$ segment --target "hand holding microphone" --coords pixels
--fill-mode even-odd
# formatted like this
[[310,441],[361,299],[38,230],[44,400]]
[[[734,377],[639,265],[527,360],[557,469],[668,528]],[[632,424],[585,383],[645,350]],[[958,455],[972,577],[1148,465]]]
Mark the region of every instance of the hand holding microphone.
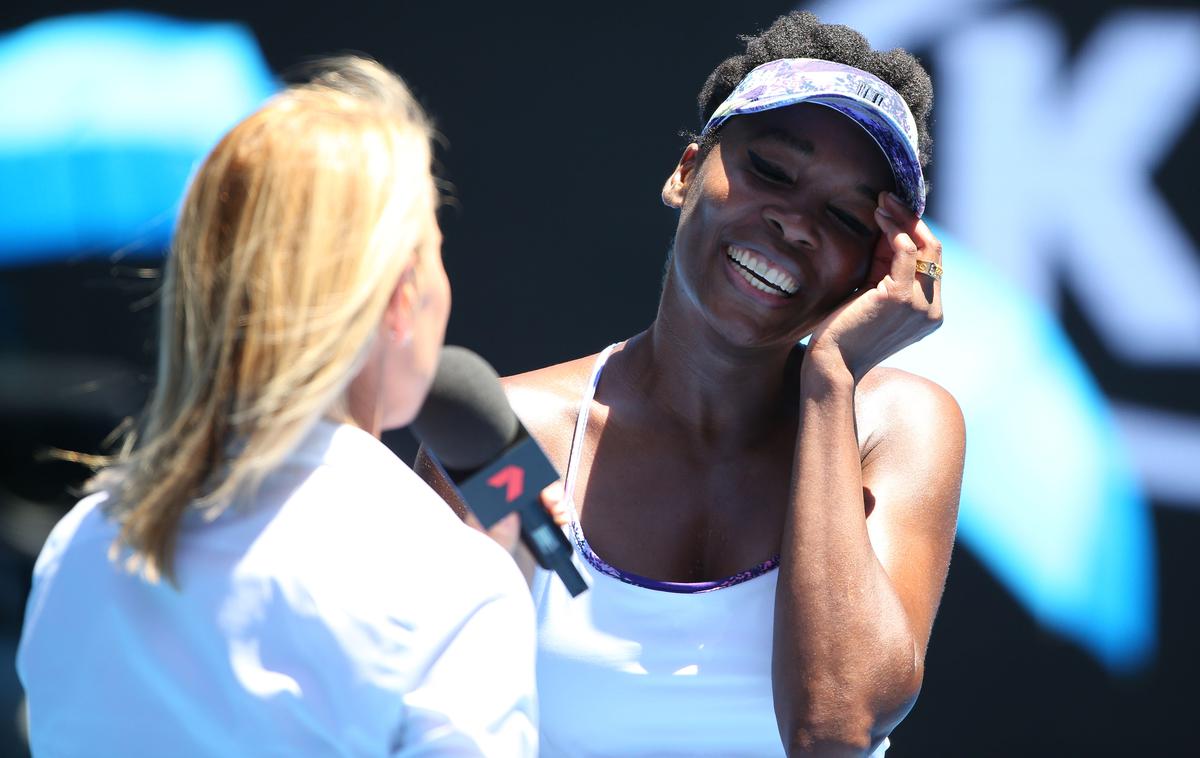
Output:
[[[514,511],[503,517],[490,527],[484,527],[477,517],[468,508],[464,510],[451,502],[452,509],[456,510],[468,525],[484,533],[516,557],[514,551],[521,539],[520,526],[521,521],[518,513]],[[570,522],[562,501],[564,492],[562,480],[557,480],[540,491],[540,502],[550,515],[556,526],[562,528]],[[433,463],[430,455],[426,454],[425,466],[441,470],[440,464]],[[438,492],[445,498],[445,492]]]
[[421,412],[410,428],[485,529],[491,527],[513,511],[520,515],[520,540],[543,568],[555,571],[574,597],[587,589],[587,583],[572,563],[572,545],[541,502],[541,492],[560,478],[556,470],[513,412],[494,369],[482,357],[464,348],[449,345],[443,349],[436,376]]

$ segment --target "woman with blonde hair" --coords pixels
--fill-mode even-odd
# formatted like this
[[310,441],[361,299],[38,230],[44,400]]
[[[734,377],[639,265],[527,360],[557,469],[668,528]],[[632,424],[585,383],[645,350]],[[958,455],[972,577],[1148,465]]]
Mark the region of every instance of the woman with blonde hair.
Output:
[[138,430],[92,482],[92,490],[54,529],[37,563],[18,658],[18,671],[26,689],[32,750],[45,755],[523,755],[536,753],[533,612],[527,589],[510,557],[487,537],[461,524],[425,485],[376,438],[382,429],[405,425],[414,418],[431,383],[448,318],[450,289],[441,262],[428,119],[400,80],[373,62],[346,57],[329,63],[308,83],[290,87],[235,127],[203,162],[186,196],[164,278],[157,384]]

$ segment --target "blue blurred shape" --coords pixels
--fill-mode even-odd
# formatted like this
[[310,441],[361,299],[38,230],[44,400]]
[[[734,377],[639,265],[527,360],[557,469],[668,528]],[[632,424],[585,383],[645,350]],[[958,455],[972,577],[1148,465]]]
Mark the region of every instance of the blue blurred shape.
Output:
[[44,19],[0,37],[0,217],[0,264],[11,264],[84,253],[111,254],[115,249],[158,256],[167,245],[184,187],[193,168],[227,129],[254,109],[278,87],[251,32],[240,24],[185,21],[141,13],[112,12]]
[[936,229],[944,245],[945,288],[943,292],[946,320],[943,329],[887,362],[936,380],[955,395],[967,420],[967,455],[958,536],[1041,623],[1084,646],[1114,672],[1127,672],[1143,666],[1154,652],[1157,637],[1155,551],[1150,507],[1138,484],[1105,399],[1053,316]]

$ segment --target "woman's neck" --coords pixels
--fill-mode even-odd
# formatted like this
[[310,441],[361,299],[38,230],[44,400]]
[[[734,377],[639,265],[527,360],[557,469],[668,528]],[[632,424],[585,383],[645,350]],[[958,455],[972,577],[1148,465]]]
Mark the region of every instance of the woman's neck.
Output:
[[692,319],[676,317],[678,310],[661,306],[655,322],[644,332],[631,339],[612,360],[614,372],[627,386],[692,430],[698,439],[726,442],[736,446],[757,440],[784,422],[795,419],[798,395],[799,365],[803,353],[790,345],[752,348],[733,346],[704,323],[689,323]]
[[360,372],[347,386],[344,404],[347,420],[377,438],[381,437],[382,429],[382,365],[378,351],[373,351]]

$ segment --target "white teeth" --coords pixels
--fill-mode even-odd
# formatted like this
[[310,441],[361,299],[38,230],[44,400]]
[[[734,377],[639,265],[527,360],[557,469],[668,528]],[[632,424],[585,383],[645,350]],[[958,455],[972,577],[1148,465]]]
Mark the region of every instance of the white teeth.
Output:
[[778,295],[780,294],[778,290],[764,283],[749,272],[743,269],[738,269],[738,273],[750,284],[761,291],[771,294]]
[[[728,256],[747,270],[738,269],[745,279],[760,290],[773,294],[779,294],[779,289],[790,295],[795,294],[797,287],[795,280],[785,271],[771,265],[769,261],[754,252],[735,246],[730,246],[727,252]],[[772,287],[750,273],[752,271],[764,280],[776,286]]]

